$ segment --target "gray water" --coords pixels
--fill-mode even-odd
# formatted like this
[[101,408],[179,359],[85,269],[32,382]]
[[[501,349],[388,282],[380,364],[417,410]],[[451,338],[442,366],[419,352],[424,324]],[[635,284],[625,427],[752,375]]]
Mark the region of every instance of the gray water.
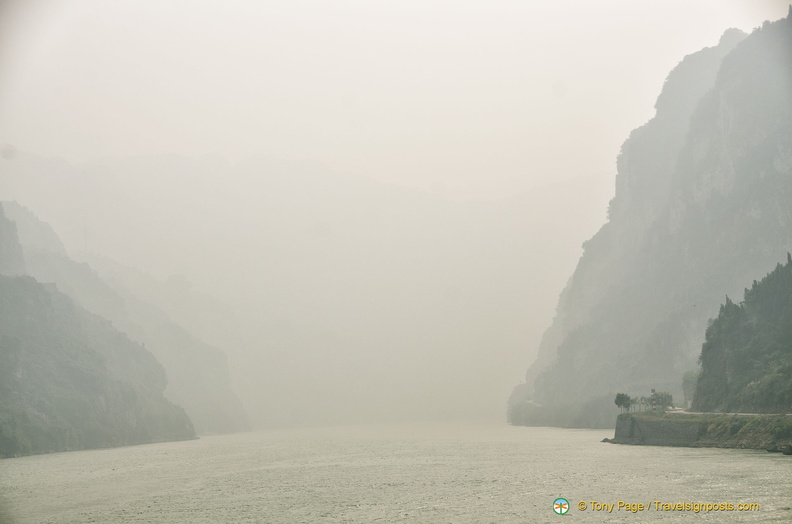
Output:
[[[0,519],[21,523],[94,523],[159,522],[171,523],[260,522],[302,523],[323,522],[476,522],[558,522],[560,518],[601,522],[792,522],[792,457],[756,451],[623,446],[599,442],[613,431],[513,427],[503,424],[352,427],[269,431],[203,438],[193,441],[34,456],[0,461],[3,507]],[[590,508],[592,501],[611,503],[691,502],[714,503],[759,503],[759,511],[665,512],[656,510],[597,512]],[[552,512],[553,501],[559,496],[568,499],[572,508],[564,518]],[[583,500],[589,507],[583,512],[576,506]]]

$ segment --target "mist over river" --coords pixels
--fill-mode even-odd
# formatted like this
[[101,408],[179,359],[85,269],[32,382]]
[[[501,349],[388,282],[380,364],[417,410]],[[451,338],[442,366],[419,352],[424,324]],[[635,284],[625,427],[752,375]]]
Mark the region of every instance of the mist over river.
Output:
[[[327,522],[494,522],[559,522],[552,505],[556,497],[568,498],[570,508],[566,517],[579,521],[614,522],[786,522],[792,520],[792,457],[755,451],[611,445],[599,442],[613,431],[518,427],[495,423],[313,428],[258,432],[205,437],[198,440],[0,460],[1,521],[17,523],[91,523],[161,522],[170,523],[265,522],[300,523]],[[758,511],[657,511],[651,502],[759,503]],[[635,513],[615,508],[618,501],[651,506]],[[591,510],[591,501],[614,504],[612,512]],[[579,502],[586,502],[586,511],[578,509]]]

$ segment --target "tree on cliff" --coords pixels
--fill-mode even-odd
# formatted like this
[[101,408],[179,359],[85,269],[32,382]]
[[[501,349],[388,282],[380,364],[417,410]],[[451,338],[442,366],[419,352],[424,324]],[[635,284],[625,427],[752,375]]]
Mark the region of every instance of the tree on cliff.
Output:
[[633,402],[631,397],[624,393],[617,393],[615,400],[616,406],[620,408],[623,413],[629,410]]
[[696,411],[766,412],[775,413],[792,411],[792,257],[788,253],[786,266],[780,264],[760,282],[754,281],[752,289],[746,289],[743,302],[736,304],[727,297],[717,317],[708,328],[700,357],[701,373],[698,379],[693,406]]
[[673,397],[670,393],[666,392],[656,392],[658,393],[653,393],[652,397],[654,401],[655,408],[662,411],[670,407],[673,407]]

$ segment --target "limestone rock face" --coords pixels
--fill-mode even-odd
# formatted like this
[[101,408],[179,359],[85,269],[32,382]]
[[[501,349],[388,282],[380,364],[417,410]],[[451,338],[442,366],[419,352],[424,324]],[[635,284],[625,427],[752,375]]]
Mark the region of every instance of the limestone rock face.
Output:
[[681,398],[682,374],[696,368],[708,320],[715,317],[726,295],[737,296],[755,279],[765,276],[792,248],[792,130],[792,17],[765,25],[747,37],[734,29],[726,32],[718,45],[688,56],[671,72],[656,105],[656,117],[630,135],[619,156],[615,198],[611,202],[608,222],[584,246],[584,254],[560,298],[556,318],[544,336],[537,360],[527,372],[527,382],[534,390],[513,401],[525,403],[528,396],[537,408],[519,410],[527,414],[512,423],[612,427],[615,392],[622,391],[646,395],[653,387]]

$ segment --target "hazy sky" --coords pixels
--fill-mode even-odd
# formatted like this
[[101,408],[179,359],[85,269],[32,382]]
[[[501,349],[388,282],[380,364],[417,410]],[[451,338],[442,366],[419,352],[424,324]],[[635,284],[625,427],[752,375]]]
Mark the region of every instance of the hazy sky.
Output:
[[79,162],[107,156],[171,153],[196,156],[217,152],[232,161],[252,155],[314,160],[336,170],[367,175],[383,181],[442,193],[455,198],[501,197],[561,178],[595,174],[611,185],[616,154],[630,131],[650,118],[665,75],[687,54],[714,44],[727,26],[750,31],[764,20],[782,18],[789,2],[774,0],[612,0],[603,2],[430,0],[389,2],[364,0],[311,1],[105,0],[23,1],[0,2],[0,141],[30,152]]
[[[227,303],[244,328],[224,330],[196,317],[179,320],[203,329],[228,351],[237,386],[255,420],[270,423],[312,410],[326,417],[363,413],[485,414],[500,417],[510,388],[520,380],[580,254],[582,242],[601,226],[614,182],[616,155],[631,130],[648,121],[667,73],[688,54],[716,44],[726,27],[752,28],[787,15],[787,4],[776,1],[689,0],[578,2],[424,0],[420,2],[333,1],[83,0],[0,2],[0,141],[30,153],[82,163],[104,158],[173,153],[197,159],[164,158],[101,162],[103,168],[71,168],[59,161],[0,162],[0,196],[22,202],[55,227],[72,253],[101,254],[161,277],[176,274]],[[339,171],[462,199],[510,197],[500,202],[459,204],[387,187]],[[229,170],[217,154],[232,162],[263,155]]]

